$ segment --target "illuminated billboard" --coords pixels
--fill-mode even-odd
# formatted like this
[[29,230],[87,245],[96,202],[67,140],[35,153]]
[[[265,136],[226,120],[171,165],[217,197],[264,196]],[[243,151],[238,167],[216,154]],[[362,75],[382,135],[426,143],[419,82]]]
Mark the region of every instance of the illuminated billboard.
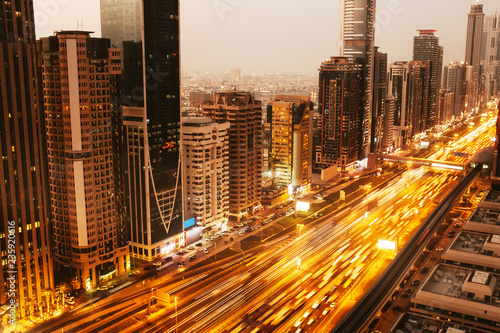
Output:
[[308,212],[310,207],[310,204],[307,202],[305,202],[297,201],[296,207],[296,211]]
[[189,219],[185,221],[184,222],[184,229],[186,229],[195,225],[195,219],[194,217]]
[[395,242],[379,239],[378,244],[377,242],[377,247],[381,249],[395,250],[396,249],[396,245]]

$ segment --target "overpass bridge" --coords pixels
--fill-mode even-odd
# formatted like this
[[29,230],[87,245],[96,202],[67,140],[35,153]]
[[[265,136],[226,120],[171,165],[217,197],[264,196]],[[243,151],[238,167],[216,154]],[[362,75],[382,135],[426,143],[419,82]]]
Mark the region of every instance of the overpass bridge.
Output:
[[368,167],[371,169],[376,169],[379,162],[384,162],[400,163],[417,165],[430,167],[435,168],[453,170],[458,172],[462,172],[466,171],[469,163],[460,163],[445,161],[427,159],[410,157],[399,156],[395,155],[373,154],[369,154],[368,159]]

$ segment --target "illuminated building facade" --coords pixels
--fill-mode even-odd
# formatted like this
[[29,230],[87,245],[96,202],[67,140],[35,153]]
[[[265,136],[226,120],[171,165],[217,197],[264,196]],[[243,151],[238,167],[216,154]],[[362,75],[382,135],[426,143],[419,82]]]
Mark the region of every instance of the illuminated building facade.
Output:
[[467,75],[467,65],[463,63],[457,62],[452,62],[447,66],[445,66],[443,74],[443,88],[453,93],[453,116],[456,118],[460,118],[465,110],[465,103],[467,91],[467,83],[466,79]]
[[129,241],[131,255],[149,261],[184,244],[179,147],[180,137],[179,6],[178,0],[155,1],[151,0],[137,0],[139,8],[136,23],[141,29],[140,39],[136,40],[135,28],[123,29],[125,23],[118,19],[109,19],[113,12],[117,6],[135,8],[133,3],[101,0],[101,22],[103,37],[111,37],[111,44],[122,45],[123,72],[121,84],[121,97],[123,120],[123,134],[126,160],[123,166],[128,177],[125,183],[127,198],[127,217],[129,221]]
[[126,234],[125,223],[116,208],[114,161],[117,155],[113,144],[112,103],[117,96],[116,86],[121,73],[120,58],[120,49],[110,48],[109,39],[91,38],[89,32],[79,31],[62,31],[53,36],[40,39],[45,114],[47,133],[47,148],[53,232],[53,253],[59,269],[63,266],[69,267],[83,287],[90,288],[107,276],[125,273],[128,254],[128,245],[125,239],[117,236]]
[[413,61],[430,61],[430,85],[429,96],[426,108],[427,109],[425,117],[425,129],[430,129],[436,125],[436,117],[438,110],[439,96],[439,92],[441,85],[443,54],[443,48],[439,44],[439,38],[435,34],[436,30],[418,30],[419,35],[414,37],[413,44]]
[[322,63],[319,70],[319,96],[318,109],[321,115],[321,119],[319,139],[319,145],[316,149],[316,165],[323,168],[335,165],[343,171],[353,167],[360,157],[364,156],[363,135],[364,137],[363,122],[365,109],[363,103],[364,90],[363,85],[363,65],[349,58],[341,57],[333,57]]
[[262,136],[263,130],[261,101],[255,99],[251,93],[238,91],[222,91],[214,94],[211,101],[205,103],[202,107],[204,115],[210,117],[214,122],[221,123],[230,122],[230,127],[228,131],[229,143],[229,215],[231,219],[239,220],[244,216],[248,214],[252,215],[260,203],[262,188]]
[[483,8],[483,4],[479,4],[477,0],[471,7],[470,13],[468,13],[467,33],[466,38],[465,63],[470,66],[472,71],[470,77],[468,78],[467,93],[468,96],[467,101],[467,111],[471,111],[471,110],[479,107],[482,87],[481,86],[481,82],[482,70],[480,65],[481,45],[483,34],[484,17]]
[[277,95],[274,100],[268,103],[267,116],[267,125],[271,131],[269,152],[270,158],[270,169],[275,179],[275,185],[286,188],[291,185],[294,189],[309,185],[311,181],[312,169],[312,115],[313,105],[308,96],[282,95]]
[[188,219],[195,216],[197,224],[203,226],[203,231],[215,230],[227,222],[229,207],[229,146],[228,135],[229,123],[214,123],[210,117],[182,117],[182,128],[181,142],[182,152],[182,181],[185,186],[183,193],[184,216]]
[[[0,20],[2,28],[0,32],[0,56],[3,64],[0,68],[0,97],[2,101],[0,108],[0,244],[2,251],[2,268],[0,276],[0,305],[10,305],[13,300],[16,304],[15,313],[17,320],[43,308],[45,303],[44,291],[54,289],[54,281],[49,236],[49,220],[50,212],[45,154],[45,133],[41,92],[38,90],[39,82],[36,58],[36,48],[34,18],[32,1],[4,2],[0,10]],[[10,318],[9,313],[1,316],[3,326]],[[9,261],[10,255],[15,256],[15,262]],[[16,267],[9,267],[10,263]]]

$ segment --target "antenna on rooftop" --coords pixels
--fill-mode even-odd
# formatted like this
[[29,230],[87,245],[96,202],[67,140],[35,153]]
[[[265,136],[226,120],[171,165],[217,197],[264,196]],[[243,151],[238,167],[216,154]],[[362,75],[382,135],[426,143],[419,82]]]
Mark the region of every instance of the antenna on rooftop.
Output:
[[83,31],[83,19],[81,19],[81,23],[79,19],[77,19],[77,31]]

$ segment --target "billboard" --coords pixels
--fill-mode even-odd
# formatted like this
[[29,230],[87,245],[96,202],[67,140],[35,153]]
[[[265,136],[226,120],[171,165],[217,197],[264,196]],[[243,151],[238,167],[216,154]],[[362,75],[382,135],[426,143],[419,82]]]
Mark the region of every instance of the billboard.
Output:
[[296,207],[296,211],[308,212],[310,207],[310,206],[309,202],[307,202],[297,201]]
[[194,217],[189,219],[185,221],[184,222],[184,229],[186,229],[195,225],[195,219]]

